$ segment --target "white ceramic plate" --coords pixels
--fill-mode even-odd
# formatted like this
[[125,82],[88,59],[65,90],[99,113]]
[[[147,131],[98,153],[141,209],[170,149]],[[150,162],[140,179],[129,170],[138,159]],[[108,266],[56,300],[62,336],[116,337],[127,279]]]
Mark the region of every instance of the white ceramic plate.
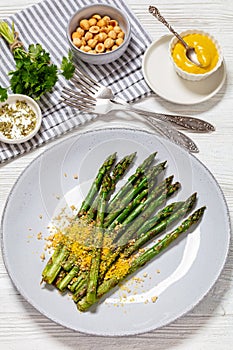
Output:
[[144,55],[142,64],[144,77],[147,83],[153,91],[161,97],[171,102],[179,104],[189,105],[204,102],[212,97],[220,90],[224,83],[226,76],[226,70],[224,61],[218,70],[209,77],[203,80],[194,82],[183,79],[176,73],[169,56],[169,44],[172,37],[173,36],[167,35],[160,38],[159,40],[154,42],[149,46]]
[[[199,302],[214,284],[222,269],[228,252],[230,229],[228,211],[222,192],[211,173],[196,158],[170,142],[145,131],[126,129],[104,129],[85,133],[68,139],[47,150],[30,164],[22,174],[14,186],[6,203],[2,223],[2,246],[5,265],[12,280],[19,292],[38,310],[49,318],[62,325],[81,332],[100,335],[130,335],[149,331],[167,324],[187,312]],[[48,236],[47,227],[58,206],[80,203],[100,165],[107,156],[114,151],[118,151],[119,157],[137,150],[137,158],[131,172],[153,151],[158,151],[157,162],[167,159],[168,165],[166,175],[174,174],[175,179],[181,182],[182,188],[172,201],[185,199],[194,192],[198,193],[198,207],[206,205],[207,209],[199,226],[141,270],[136,276],[144,280],[141,284],[131,280],[127,284],[131,292],[116,289],[97,308],[95,312],[79,313],[69,295],[62,296],[55,290],[40,285],[41,273],[46,261],[42,262],[40,258],[45,242],[37,239],[37,234],[42,231],[43,237]],[[150,299],[155,296],[159,296],[155,304]],[[74,177],[78,173],[78,180]]]

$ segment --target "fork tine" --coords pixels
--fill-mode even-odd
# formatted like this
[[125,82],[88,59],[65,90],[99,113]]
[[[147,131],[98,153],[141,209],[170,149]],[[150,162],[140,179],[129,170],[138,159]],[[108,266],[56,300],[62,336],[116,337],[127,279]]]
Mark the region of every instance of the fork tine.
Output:
[[80,82],[80,79],[82,83],[88,88],[92,88],[96,91],[98,90],[99,84],[96,82],[92,82],[92,80],[90,80],[90,78],[78,71],[75,70],[75,72],[73,76],[73,80]]
[[73,105],[72,106],[77,108],[81,110],[87,110],[89,111],[94,110],[95,106],[93,105],[89,105],[85,103],[78,101],[78,102],[75,100],[67,98],[63,96],[61,96],[61,97],[63,101],[64,102],[69,105]]
[[74,85],[79,89],[84,92],[90,94],[88,95],[92,94],[94,96],[95,94],[98,90],[97,86],[90,82],[86,79],[82,77],[82,76],[75,73],[72,78],[71,80]]
[[85,100],[87,102],[91,103],[95,105],[96,103],[96,99],[93,97],[89,95],[79,91],[74,91],[71,89],[67,87],[65,88],[63,88],[62,93],[69,95],[71,97],[75,98],[75,99],[79,98],[79,100],[82,99],[80,100]]
[[78,73],[84,76],[87,80],[93,84],[97,85],[99,88],[99,83],[95,80],[85,73],[84,72],[84,71],[79,68],[75,62],[74,64],[76,73],[78,74]]
[[90,96],[93,95],[94,97],[94,95],[97,90],[93,89],[93,87],[89,85],[88,85],[84,82],[80,82],[80,78],[79,80],[75,80],[73,76],[71,80],[73,82],[76,87],[82,91]]
[[68,94],[68,96],[62,93],[61,98],[64,100],[62,101],[68,104],[69,103],[73,105],[75,105],[75,107],[79,107],[81,109],[93,109],[95,108],[95,104],[91,103],[88,102],[83,99],[78,98],[78,101],[77,98],[74,98]]
[[61,96],[63,100],[63,102],[70,106],[77,108],[80,110],[85,111],[90,111],[94,110],[96,104],[96,100],[92,97],[85,94],[81,92],[75,92],[72,90],[66,87],[67,88],[63,88]]
[[61,100],[66,104],[70,106],[71,107],[73,107],[83,112],[92,112],[94,108],[89,108],[82,106],[81,105],[76,103],[76,102],[65,99]]

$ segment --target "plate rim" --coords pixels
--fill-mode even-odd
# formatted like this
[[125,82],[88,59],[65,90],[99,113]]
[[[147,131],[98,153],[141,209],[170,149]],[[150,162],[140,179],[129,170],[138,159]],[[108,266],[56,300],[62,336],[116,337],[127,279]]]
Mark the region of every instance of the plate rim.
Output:
[[[3,209],[0,228],[0,240],[3,262],[9,277],[13,284],[13,285],[23,298],[43,316],[61,326],[73,331],[88,335],[114,337],[122,337],[143,334],[163,328],[174,322],[184,316],[189,312],[203,300],[217,282],[224,268],[229,253],[231,233],[232,230],[231,225],[230,213],[226,199],[221,187],[212,173],[203,162],[198,159],[194,154],[188,152],[181,147],[162,137],[147,130],[127,127],[109,127],[105,128],[100,128],[93,130],[88,130],[75,135],[72,135],[58,143],[55,144],[46,149],[30,162],[20,174],[13,185],[10,191],[4,206]],[[200,296],[195,302],[185,308],[182,313],[173,318],[167,322],[162,323],[160,326],[154,327],[152,326],[145,328],[141,331],[126,331],[125,333],[119,332],[101,332],[88,330],[79,328],[80,329],[73,328],[51,316],[46,312],[42,312],[40,307],[37,307],[37,303],[26,296],[13,278],[10,272],[8,265],[4,243],[4,236],[3,227],[5,215],[9,201],[13,194],[14,190],[21,178],[32,165],[46,153],[51,151],[55,148],[73,139],[77,139],[87,134],[109,131],[118,131],[122,130],[128,132],[137,132],[152,135],[159,139],[164,140],[165,143],[168,143],[186,153],[200,165],[204,167],[204,168],[217,187],[221,195],[225,208],[228,230],[227,234],[226,249],[221,265],[217,274],[211,285],[209,285],[205,293]]]
[[[149,45],[144,53],[142,60],[142,70],[143,76],[146,82],[151,89],[154,93],[170,103],[174,103],[178,105],[185,105],[187,106],[199,104],[207,101],[217,94],[221,89],[223,87],[226,80],[227,74],[226,63],[224,57],[222,64],[219,68],[223,67],[223,74],[222,79],[220,83],[214,91],[213,91],[209,94],[204,97],[200,97],[200,99],[195,102],[182,101],[177,101],[166,96],[166,94],[162,93],[161,94],[159,90],[155,90],[153,86],[148,78],[145,67],[146,67],[146,60],[149,53],[153,48],[153,47],[157,45],[164,40],[170,38],[172,38],[172,35],[167,34],[162,36],[159,39],[155,40]],[[198,80],[197,82],[192,82],[198,84]],[[214,74],[218,73],[216,71]]]

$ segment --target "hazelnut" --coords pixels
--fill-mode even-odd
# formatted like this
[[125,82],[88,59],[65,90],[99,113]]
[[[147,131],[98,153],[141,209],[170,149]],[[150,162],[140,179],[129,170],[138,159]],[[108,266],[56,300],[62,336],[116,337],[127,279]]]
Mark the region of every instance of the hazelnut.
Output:
[[101,27],[106,26],[107,25],[107,21],[102,18],[103,19],[100,19],[97,23],[98,26]]
[[80,27],[79,26],[76,30],[77,34],[78,32],[80,36],[80,38],[85,35],[83,34],[85,33],[83,29]]
[[76,47],[80,47],[82,44],[82,40],[79,38],[75,38],[73,39],[73,43]]
[[101,27],[99,31],[101,32],[108,33],[108,30],[106,26],[102,26],[104,27]]
[[91,50],[91,46],[90,48],[87,44],[85,47],[84,45],[84,50],[85,52],[89,52]]
[[119,34],[118,32],[117,38],[122,38],[123,40],[124,36],[124,32],[122,30]]
[[88,46],[92,47],[90,48],[95,48],[95,47],[98,43],[99,42],[95,39],[90,39],[88,42]]
[[97,19],[95,18],[90,18],[89,21],[90,26],[95,26],[97,22]]
[[99,53],[103,53],[105,49],[105,47],[103,43],[98,43],[95,48],[96,52]]
[[77,38],[79,38],[80,40],[81,37],[79,33],[77,32],[73,32],[72,35],[72,39]]
[[117,40],[115,41],[118,46],[120,46],[123,42],[124,40],[121,38],[117,38],[119,39],[115,39]]
[[90,26],[89,21],[86,19],[84,19],[80,21],[80,27],[84,30],[89,30]]
[[111,25],[108,25],[107,28],[107,33],[108,33],[115,28]]
[[89,30],[91,33],[95,34],[99,33],[99,27],[97,26],[91,26]]
[[88,31],[88,33],[87,31],[84,37],[87,42],[88,40],[93,38],[93,34],[92,33]]
[[100,18],[102,17],[98,14],[96,14],[91,17],[94,18],[98,20],[102,19]]
[[114,44],[114,40],[112,38],[108,38],[104,41],[104,45],[106,49],[110,49]]
[[120,27],[119,26],[115,26],[114,29],[114,30],[117,34],[121,32],[122,31]]
[[124,39],[124,33],[116,20],[112,19],[106,15],[102,16],[99,14],[95,14],[87,19],[85,18],[80,21],[79,25],[76,30],[72,33],[71,37],[74,45],[85,52],[93,54],[108,52],[112,51],[116,49],[123,43]]
[[100,42],[104,42],[108,36],[106,33],[102,32],[98,34],[98,41]]
[[108,37],[109,37],[115,40],[117,37],[117,33],[113,30],[112,30],[108,33]]
[[118,22],[115,20],[110,20],[109,22],[109,26],[110,25],[113,27],[118,26]]
[[108,16],[104,16],[103,19],[104,20],[105,20],[108,25],[108,22],[112,19]]

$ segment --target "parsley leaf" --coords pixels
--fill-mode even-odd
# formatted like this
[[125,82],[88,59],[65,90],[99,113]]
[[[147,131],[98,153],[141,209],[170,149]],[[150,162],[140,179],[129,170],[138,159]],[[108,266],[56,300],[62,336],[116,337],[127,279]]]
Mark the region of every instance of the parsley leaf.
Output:
[[6,88],[2,88],[0,85],[0,101],[3,102],[8,98],[7,88],[6,90]]
[[[40,44],[32,45],[34,44],[28,46],[28,52],[21,48],[16,49],[14,52],[14,57],[16,66],[15,70],[8,73],[10,77],[10,87],[13,93],[24,94],[32,97],[35,99],[39,99],[45,92],[51,92],[58,79],[59,73],[60,71],[56,65],[51,63],[50,54],[44,50]],[[68,57],[63,57],[61,67],[61,72],[66,79],[70,79],[73,75],[75,67],[72,62],[72,54],[69,53]],[[0,91],[0,98],[1,100],[5,99],[7,92],[2,88]]]
[[[50,54],[44,50],[40,44],[35,45],[31,44],[28,48],[27,52],[21,49],[14,51],[14,57],[16,64],[16,70],[9,72],[11,88],[14,93],[25,94],[34,98],[38,99],[46,92],[50,92],[56,83],[58,79],[58,75],[59,71],[57,66],[51,63]],[[72,62],[72,55],[73,54],[69,53],[67,58],[63,56],[61,67],[61,73],[66,77],[64,78],[69,79],[73,76],[74,70],[74,66]]]
[[[30,44],[27,51],[21,46],[17,47],[13,50],[13,54],[15,62],[15,70],[8,73],[10,80],[10,87],[13,93],[25,94],[38,100],[43,94],[52,90],[58,79],[59,73],[61,73],[66,79],[70,79],[73,75],[75,68],[72,62],[72,52],[68,52],[68,57],[63,57],[60,70],[56,65],[51,62],[50,53],[45,51],[41,44]],[[8,22],[0,21],[0,33],[9,44],[14,43],[14,23],[12,23],[12,27],[11,29],[7,23]],[[0,101],[4,101],[7,97],[7,89],[0,86]]]
[[72,54],[71,49],[68,54],[68,57],[63,57],[61,67],[60,66],[61,73],[68,81],[73,76],[75,68],[72,62],[73,55]]

